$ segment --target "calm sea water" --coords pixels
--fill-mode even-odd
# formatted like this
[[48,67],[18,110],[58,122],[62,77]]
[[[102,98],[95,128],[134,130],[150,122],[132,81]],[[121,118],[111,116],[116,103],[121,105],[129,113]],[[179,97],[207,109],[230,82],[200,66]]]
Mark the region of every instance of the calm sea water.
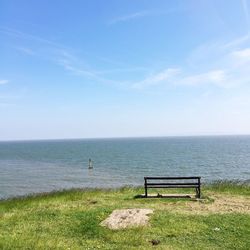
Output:
[[[75,187],[117,187],[127,185],[143,185],[143,176],[188,176],[197,175],[202,177],[203,182],[208,182],[219,179],[240,180],[250,180],[250,136],[222,136],[220,137],[175,137],[161,138],[105,139],[77,140],[34,141],[16,142],[0,142],[0,198],[4,198],[32,193]],[[94,170],[88,170],[88,161],[90,157],[94,163]]]

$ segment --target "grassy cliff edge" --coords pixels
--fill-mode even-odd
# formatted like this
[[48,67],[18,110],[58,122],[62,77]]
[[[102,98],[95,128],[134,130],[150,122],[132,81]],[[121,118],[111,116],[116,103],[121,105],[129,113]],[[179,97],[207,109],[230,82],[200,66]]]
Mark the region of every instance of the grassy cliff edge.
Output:
[[[186,199],[135,199],[135,195],[143,193],[143,189],[127,187],[123,188],[106,190],[98,189],[89,189],[83,190],[79,189],[42,194],[0,201],[0,249],[152,249],[250,249],[250,188],[249,184],[230,182],[217,182],[212,184],[203,186],[202,190],[204,199],[198,201]],[[153,208],[154,212],[150,219],[150,225],[144,227],[132,228],[114,231],[100,226],[100,222],[106,218],[115,208]],[[156,240],[160,243],[154,247],[151,242],[152,240]]]

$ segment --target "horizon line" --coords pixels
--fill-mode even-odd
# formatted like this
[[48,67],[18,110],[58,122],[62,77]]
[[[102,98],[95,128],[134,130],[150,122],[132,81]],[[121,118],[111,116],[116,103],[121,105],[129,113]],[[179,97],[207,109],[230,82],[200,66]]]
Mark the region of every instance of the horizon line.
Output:
[[47,138],[23,139],[14,139],[0,140],[0,144],[2,142],[22,142],[41,141],[62,141],[85,140],[96,140],[123,139],[137,139],[164,138],[183,137],[218,137],[237,136],[250,136],[250,134],[199,134],[195,135],[175,135],[155,136],[135,136],[107,137],[94,137],[70,138]]

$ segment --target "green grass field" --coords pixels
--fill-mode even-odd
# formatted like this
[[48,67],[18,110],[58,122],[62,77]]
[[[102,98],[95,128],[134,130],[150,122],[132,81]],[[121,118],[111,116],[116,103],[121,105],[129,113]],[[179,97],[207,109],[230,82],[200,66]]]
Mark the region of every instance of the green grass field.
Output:
[[[143,188],[124,188],[116,190],[72,190],[8,200],[0,202],[0,249],[250,249],[250,185],[224,182],[203,187],[203,200],[197,201],[186,199],[135,199],[135,195],[143,193]],[[99,225],[113,210],[121,208],[154,208],[154,213],[150,218],[150,224],[143,227],[125,229],[113,231]],[[159,240],[160,244],[153,246],[150,240]]]

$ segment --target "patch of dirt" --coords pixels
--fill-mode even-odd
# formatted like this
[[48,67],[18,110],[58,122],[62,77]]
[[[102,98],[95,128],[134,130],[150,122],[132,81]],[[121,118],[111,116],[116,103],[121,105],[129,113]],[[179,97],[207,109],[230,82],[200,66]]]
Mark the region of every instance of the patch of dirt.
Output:
[[111,213],[109,217],[102,222],[101,223],[102,226],[105,226],[111,229],[121,229],[131,227],[140,226],[144,226],[148,224],[149,218],[148,214],[149,215],[153,213],[153,209],[118,209],[120,210],[115,210]]
[[250,197],[242,196],[223,195],[213,194],[209,195],[210,200],[208,199],[193,201],[179,201],[174,203],[168,202],[162,205],[161,209],[172,211],[179,213],[201,214],[216,213],[243,213],[250,214]]

